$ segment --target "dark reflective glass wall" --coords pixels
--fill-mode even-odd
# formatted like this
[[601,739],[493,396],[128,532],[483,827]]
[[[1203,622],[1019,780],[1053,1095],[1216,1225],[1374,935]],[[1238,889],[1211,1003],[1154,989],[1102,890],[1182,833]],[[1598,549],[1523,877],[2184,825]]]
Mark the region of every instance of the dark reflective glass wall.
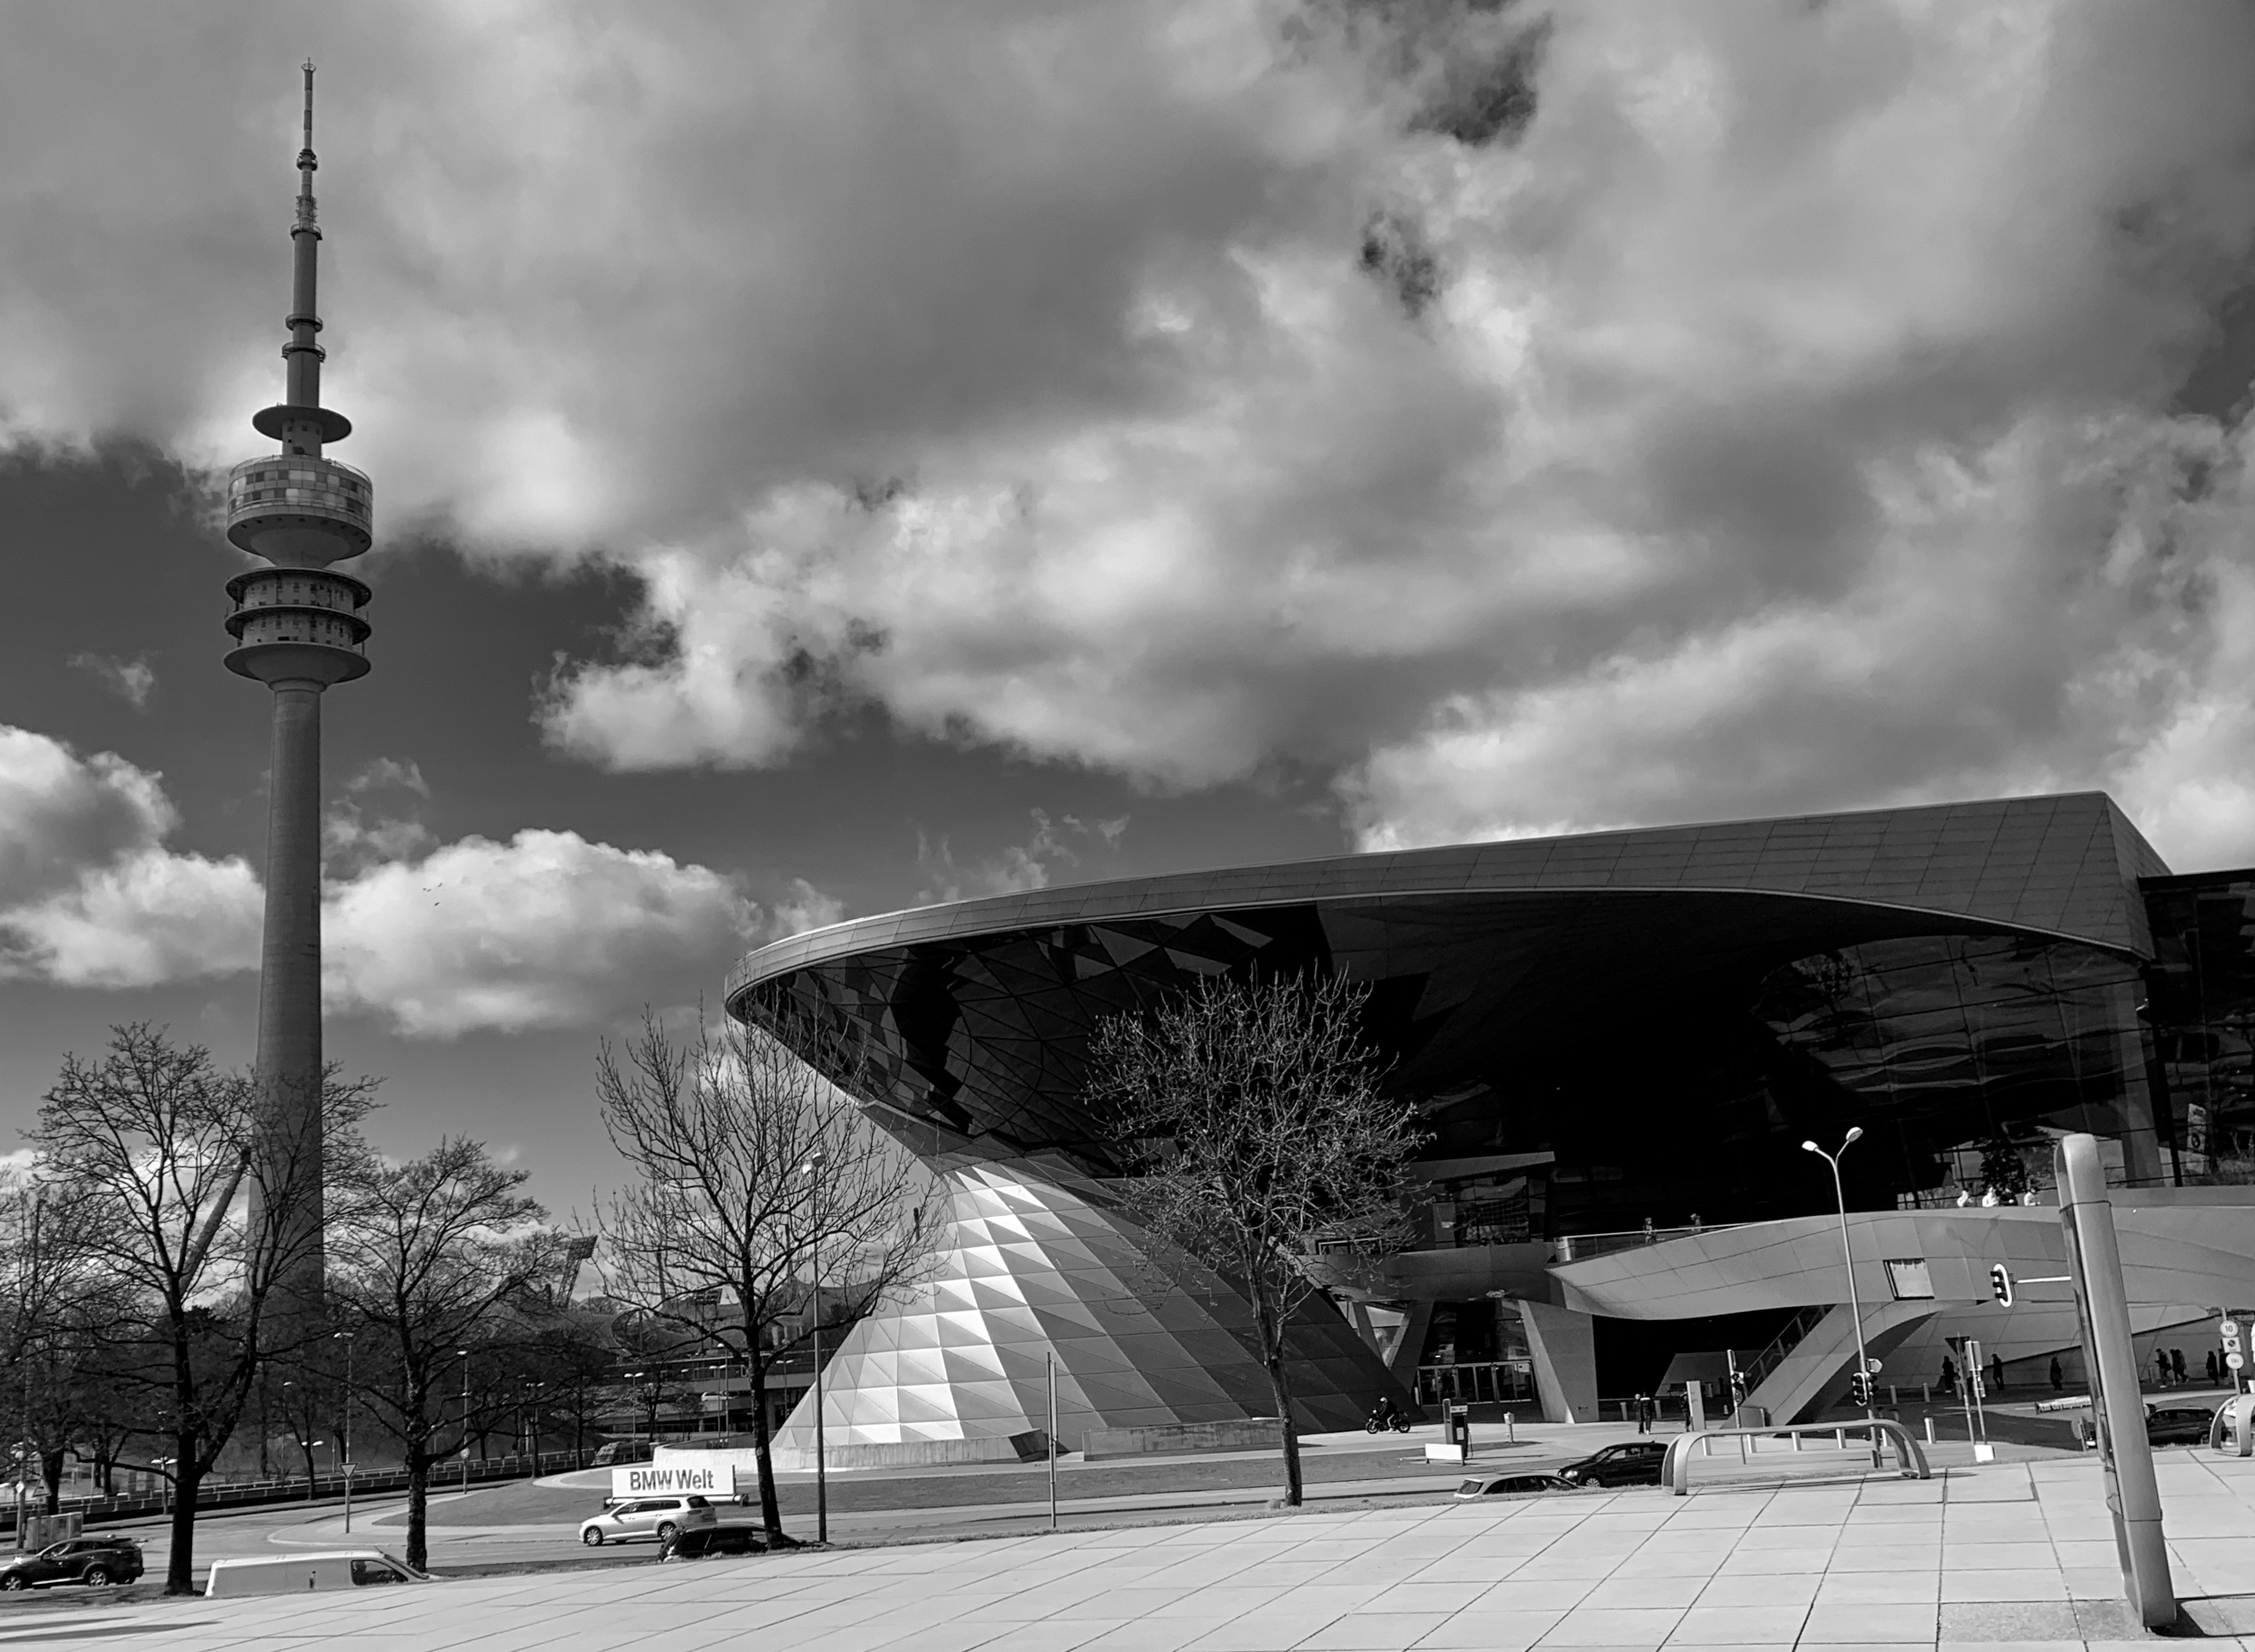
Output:
[[1797,1214],[1831,1208],[1830,1175],[1799,1142],[1867,1132],[1844,1165],[1851,1206],[1868,1209],[1980,1193],[1995,1152],[2048,1165],[2047,1134],[2087,1128],[2114,1142],[2118,1173],[2143,1182],[2170,1173],[2154,1123],[2137,960],[2090,946],[1998,932],[1995,925],[1882,906],[1750,893],[1575,891],[1346,901],[1112,919],[875,949],[792,971],[755,988],[739,1009],[782,1030],[825,1023],[858,1036],[868,1059],[855,1085],[917,1150],[938,1161],[1043,1156],[1101,1176],[1112,1168],[1106,1143],[1078,1099],[1085,1038],[1102,1016],[1142,1010],[1203,974],[1341,968],[1372,987],[1364,1031],[1393,1064],[1391,1083],[1421,1105],[1437,1161],[1431,1246],[1491,1246]]
[[2048,1185],[2050,1139],[2083,1130],[2118,1144],[2117,1175],[2144,1185],[2170,1179],[2161,1133],[2155,1126],[2149,1072],[2152,1046],[2137,1015],[2142,982],[2136,961],[2096,949],[2023,936],[1949,936],[1885,940],[1795,960],[1764,981],[1754,1012],[1786,1046],[1806,1052],[1842,1087],[1869,1101],[1873,1116],[1896,1135],[1907,1157],[1925,1166],[1919,1192],[1985,1191],[1990,1180],[2010,1177],[1996,1169],[1999,1154],[2018,1152],[2032,1181]]
[[2255,870],[2145,880],[2144,884],[2155,954],[2149,970],[2150,1010],[2169,1122],[2186,1181],[2239,1175],[2255,1154]]

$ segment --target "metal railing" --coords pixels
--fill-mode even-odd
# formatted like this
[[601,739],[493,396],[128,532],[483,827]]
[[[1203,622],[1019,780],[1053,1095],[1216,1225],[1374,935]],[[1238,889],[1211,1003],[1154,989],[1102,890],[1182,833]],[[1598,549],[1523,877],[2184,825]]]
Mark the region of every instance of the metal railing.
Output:
[[1826,1305],[1809,1305],[1797,1310],[1774,1339],[1741,1370],[1745,1380],[1745,1392],[1750,1395],[1776,1369],[1823,1320],[1830,1310]]
[[1599,1256],[1626,1251],[1674,1239],[1720,1231],[1744,1224],[1704,1223],[1697,1226],[1656,1227],[1603,1233],[1558,1235],[1552,1241],[1556,1251],[1556,1261],[1562,1263],[1589,1260]]
[[1869,1439],[1872,1463],[1878,1466],[1882,1443],[1893,1448],[1902,1477],[1930,1480],[1931,1470],[1916,1439],[1900,1424],[1889,1419],[1856,1419],[1843,1422],[1758,1428],[1703,1429],[1687,1431],[1670,1442],[1663,1461],[1662,1478],[1679,1497],[1688,1495],[1689,1464],[1695,1451],[1702,1457],[1711,1457],[1711,1442],[1717,1438],[1736,1438],[1741,1441],[1741,1461],[1760,1456],[1760,1440],[1790,1438],[1789,1454],[1799,1455],[1802,1438],[1831,1435],[1837,1448],[1844,1451],[1850,1435]]

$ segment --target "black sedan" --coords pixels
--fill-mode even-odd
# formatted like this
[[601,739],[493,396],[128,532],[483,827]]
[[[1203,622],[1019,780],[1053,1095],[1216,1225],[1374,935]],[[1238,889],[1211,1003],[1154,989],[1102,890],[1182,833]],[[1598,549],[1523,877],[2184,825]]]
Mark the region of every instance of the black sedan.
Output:
[[1470,1500],[1486,1496],[1525,1494],[1584,1489],[1576,1482],[1554,1473],[1520,1473],[1508,1474],[1474,1477],[1462,1481],[1454,1495],[1458,1500]]
[[0,1590],[15,1591],[73,1581],[97,1587],[135,1582],[142,1576],[144,1567],[142,1552],[137,1543],[123,1537],[80,1537],[56,1543],[32,1554],[16,1556],[0,1563]]
[[2148,1440],[2151,1445],[2203,1445],[2209,1440],[2215,1411],[2206,1408],[2149,1408],[2146,1421]]
[[1565,1466],[1556,1471],[1560,1476],[1579,1487],[1659,1485],[1667,1446],[1659,1441],[1640,1440],[1610,1445],[1588,1457]]

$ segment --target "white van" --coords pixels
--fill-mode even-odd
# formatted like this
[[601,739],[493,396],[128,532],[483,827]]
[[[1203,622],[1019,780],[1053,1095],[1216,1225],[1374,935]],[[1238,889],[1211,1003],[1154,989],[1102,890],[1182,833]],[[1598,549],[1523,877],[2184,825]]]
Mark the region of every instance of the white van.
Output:
[[222,1598],[296,1593],[431,1581],[427,1575],[415,1571],[390,1554],[371,1550],[310,1552],[299,1555],[219,1559],[213,1563],[204,1594],[207,1597]]

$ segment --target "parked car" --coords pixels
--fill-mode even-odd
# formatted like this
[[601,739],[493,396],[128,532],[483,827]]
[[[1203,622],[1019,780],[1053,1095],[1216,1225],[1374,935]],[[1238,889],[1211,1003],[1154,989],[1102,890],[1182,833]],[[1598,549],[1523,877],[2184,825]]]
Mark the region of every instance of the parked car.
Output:
[[1454,1495],[1458,1500],[1471,1500],[1486,1496],[1521,1494],[1584,1489],[1579,1484],[1556,1473],[1520,1473],[1508,1474],[1479,1476],[1463,1480]]
[[1559,1468],[1557,1474],[1577,1486],[1601,1487],[1659,1484],[1667,1446],[1657,1440],[1640,1440],[1609,1445],[1587,1457]]
[[653,1460],[654,1448],[651,1441],[627,1439],[608,1441],[593,1456],[592,1466],[621,1466]]
[[676,1537],[665,1557],[690,1559],[723,1555],[738,1556],[766,1552],[764,1536],[759,1529],[746,1524],[720,1524],[711,1527],[681,1531]]
[[706,1497],[699,1495],[636,1498],[617,1504],[580,1522],[580,1539],[586,1546],[601,1546],[604,1543],[647,1536],[664,1541],[679,1533],[717,1526],[719,1517]]
[[2151,1445],[2204,1444],[2209,1440],[2215,1413],[2210,1407],[2155,1408],[2148,1406],[2146,1420],[2147,1437]]
[[221,1559],[213,1563],[204,1592],[207,1597],[221,1598],[297,1593],[434,1581],[427,1574],[416,1571],[386,1551],[369,1550]]
[[61,1583],[81,1583],[96,1587],[134,1582],[143,1575],[145,1562],[137,1541],[123,1536],[105,1536],[60,1540],[32,1553],[11,1557],[0,1564],[0,1590],[17,1591]]

